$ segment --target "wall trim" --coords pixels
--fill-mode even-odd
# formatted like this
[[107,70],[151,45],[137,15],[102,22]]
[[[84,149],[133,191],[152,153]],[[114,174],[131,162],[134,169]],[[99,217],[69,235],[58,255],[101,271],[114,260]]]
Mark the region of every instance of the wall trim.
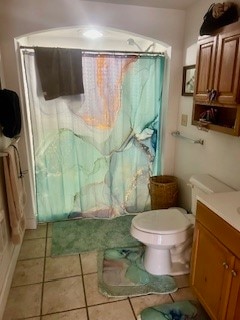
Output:
[[33,218],[27,218],[26,221],[26,229],[37,229],[37,221],[35,217]]

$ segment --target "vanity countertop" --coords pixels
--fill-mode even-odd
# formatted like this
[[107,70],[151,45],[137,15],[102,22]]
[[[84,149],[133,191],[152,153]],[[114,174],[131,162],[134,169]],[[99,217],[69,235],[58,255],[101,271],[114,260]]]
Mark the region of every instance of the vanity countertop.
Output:
[[219,193],[208,194],[204,194],[198,197],[198,200],[202,202],[205,205],[228,223],[233,227],[240,232],[240,191],[233,191],[229,192]]

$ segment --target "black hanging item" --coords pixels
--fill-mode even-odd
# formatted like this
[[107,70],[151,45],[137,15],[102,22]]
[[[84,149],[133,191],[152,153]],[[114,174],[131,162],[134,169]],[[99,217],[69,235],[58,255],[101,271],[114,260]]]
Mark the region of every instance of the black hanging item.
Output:
[[6,89],[2,89],[4,90],[0,90],[0,124],[2,128],[2,131],[3,135],[9,138],[12,138],[16,136],[20,133],[21,129],[21,114],[20,107],[19,98],[16,92]]
[[215,30],[224,26],[232,23],[238,21],[239,16],[237,4],[230,2],[225,2],[223,3],[216,3],[218,4],[213,3],[209,8],[203,19],[204,20],[200,28],[200,34],[201,36],[205,35],[209,35],[213,34]]

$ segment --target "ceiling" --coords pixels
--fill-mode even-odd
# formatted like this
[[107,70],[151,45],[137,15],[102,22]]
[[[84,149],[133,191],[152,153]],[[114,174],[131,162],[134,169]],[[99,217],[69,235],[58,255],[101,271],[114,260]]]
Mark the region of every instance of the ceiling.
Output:
[[[165,51],[166,47],[159,42],[155,40],[137,35],[107,28],[101,28],[100,32],[103,31],[104,37],[99,41],[86,40],[83,36],[83,33],[88,26],[84,27],[60,29],[54,29],[30,35],[29,35],[18,40],[23,45],[35,46],[40,45],[44,46],[49,45],[57,46],[61,47],[61,45],[72,47],[76,47],[80,46],[82,48],[89,49],[87,48],[95,49],[95,44],[100,51],[104,49],[113,50],[120,50],[131,51],[135,50],[146,51],[150,45],[151,52],[156,52]],[[199,0],[85,0],[85,1],[105,3],[119,4],[161,8],[181,10],[185,10],[190,6],[197,2]]]
[[132,5],[150,7],[166,8],[173,9],[177,9],[184,10],[188,8],[190,6],[198,1],[199,0],[85,0],[88,1],[100,2],[116,4]]

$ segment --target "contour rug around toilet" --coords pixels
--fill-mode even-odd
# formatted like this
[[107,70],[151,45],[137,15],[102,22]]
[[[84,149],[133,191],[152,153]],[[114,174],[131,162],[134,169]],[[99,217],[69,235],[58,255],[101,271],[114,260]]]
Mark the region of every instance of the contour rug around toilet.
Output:
[[150,273],[156,275],[162,275],[166,274],[171,275],[189,274],[189,269],[192,241],[195,219],[197,196],[203,193],[209,193],[233,191],[230,187],[210,176],[206,174],[201,174],[199,175],[195,175],[190,178],[190,184],[192,188],[192,214],[187,214],[186,210],[179,208],[174,208],[154,210],[143,212],[136,215],[133,219],[131,225],[131,235],[139,241],[145,244],[145,251],[143,261],[145,269]]

